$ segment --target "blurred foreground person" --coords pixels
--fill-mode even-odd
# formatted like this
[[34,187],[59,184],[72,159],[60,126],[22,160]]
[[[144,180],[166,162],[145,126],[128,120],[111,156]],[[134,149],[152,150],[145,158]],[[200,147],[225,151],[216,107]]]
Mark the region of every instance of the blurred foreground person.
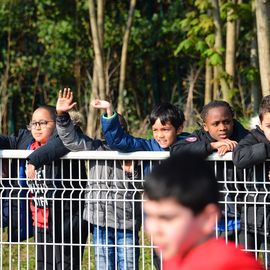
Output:
[[153,238],[154,244],[158,247],[158,251],[162,253],[163,263],[163,269],[171,269],[192,270],[196,269],[205,270],[248,270],[263,269],[263,267],[254,259],[252,255],[245,253],[231,243],[226,244],[225,240],[214,238],[214,228],[220,213],[218,202],[219,195],[217,182],[212,171],[205,160],[197,155],[186,152],[169,158],[156,167],[154,167],[145,184],[145,193],[147,201],[144,204],[144,209],[146,216],[146,230]]

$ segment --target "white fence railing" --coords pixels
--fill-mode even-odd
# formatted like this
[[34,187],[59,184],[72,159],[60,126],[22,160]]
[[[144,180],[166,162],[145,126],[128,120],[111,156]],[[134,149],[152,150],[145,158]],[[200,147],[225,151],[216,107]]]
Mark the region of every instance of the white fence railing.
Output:
[[[152,241],[145,233],[143,207],[144,200],[143,193],[143,184],[146,174],[161,160],[169,156],[169,152],[145,152],[123,153],[112,151],[87,151],[70,153],[60,160],[39,168],[34,181],[25,179],[26,157],[32,152],[24,150],[0,150],[0,215],[0,269],[150,269],[161,268],[160,264],[161,258],[157,257],[154,251]],[[215,231],[217,237],[223,237],[227,240],[231,240],[242,246],[244,250],[251,252],[269,268],[270,263],[268,258],[270,250],[269,229],[269,180],[264,177],[269,174],[267,164],[262,167],[264,179],[260,184],[257,178],[258,173],[255,167],[250,170],[238,170],[232,165],[232,154],[226,154],[223,158],[213,154],[208,159],[212,164],[220,184],[222,217]]]

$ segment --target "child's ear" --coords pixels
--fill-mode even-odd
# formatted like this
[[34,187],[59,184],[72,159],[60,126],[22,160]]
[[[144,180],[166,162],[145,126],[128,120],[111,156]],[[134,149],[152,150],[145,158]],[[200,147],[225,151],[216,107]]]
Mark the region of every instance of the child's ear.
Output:
[[212,203],[207,205],[201,214],[201,228],[205,235],[211,235],[216,225],[220,215],[220,211],[217,205]]
[[203,128],[207,133],[209,130],[205,122],[203,122]]
[[177,136],[178,135],[182,133],[183,131],[183,125],[181,125],[176,131]]

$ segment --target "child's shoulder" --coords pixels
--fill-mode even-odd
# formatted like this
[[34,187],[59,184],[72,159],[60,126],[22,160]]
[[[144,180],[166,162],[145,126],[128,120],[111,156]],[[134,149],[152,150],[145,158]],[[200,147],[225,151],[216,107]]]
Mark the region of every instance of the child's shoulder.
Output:
[[264,133],[260,128],[258,125],[255,129],[252,129],[247,137],[253,138],[254,144],[259,142],[263,142],[267,143],[268,141]]

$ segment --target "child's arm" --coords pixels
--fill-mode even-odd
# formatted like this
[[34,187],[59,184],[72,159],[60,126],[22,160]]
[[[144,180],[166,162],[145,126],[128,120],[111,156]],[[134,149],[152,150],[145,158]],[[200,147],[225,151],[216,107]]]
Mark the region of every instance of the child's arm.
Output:
[[210,143],[208,143],[200,138],[199,134],[196,132],[193,133],[193,134],[189,136],[185,139],[178,142],[173,145],[171,149],[171,153],[186,152],[186,151],[190,152],[206,157],[214,152],[214,151],[213,147],[212,149]]
[[32,152],[27,158],[28,162],[36,167],[34,168],[37,169],[44,165],[47,165],[54,161],[59,160],[62,156],[66,155],[69,151],[64,145],[58,135],[57,136],[55,132],[52,138],[44,145]]
[[59,116],[57,116],[56,121],[56,126],[58,134],[64,145],[71,151],[95,150],[100,146],[102,145],[102,141],[98,140],[94,140],[82,133],[82,131],[73,124],[68,113]]
[[109,146],[113,149],[125,152],[140,151],[160,151],[162,150],[160,146],[152,140],[149,140],[141,138],[137,138],[130,135],[126,132],[122,128],[118,118],[118,113],[114,112],[112,106],[110,102],[96,99],[90,103],[93,107],[106,110],[106,115],[103,115],[101,122],[102,122],[102,127],[103,133]]
[[194,133],[185,139],[180,141],[173,145],[171,151],[172,153],[177,152],[183,152],[188,151],[206,157],[211,154],[215,152],[216,152],[221,156],[225,154],[226,152],[231,151],[236,147],[237,143],[237,142],[229,140],[220,141],[216,142],[211,142],[198,131],[195,131]]
[[[0,135],[0,149],[18,149],[18,144],[27,137],[29,140],[30,143],[31,139],[32,136],[31,136],[29,131],[25,129],[20,129],[17,136],[12,135],[10,136]],[[29,137],[27,136],[28,134],[29,136]]]
[[0,149],[11,149],[11,147],[10,138],[8,136],[0,135]]
[[249,168],[255,165],[263,163],[266,159],[270,157],[270,142],[268,143],[259,142],[253,135],[254,134],[250,133],[245,138],[240,141],[233,153],[233,163],[239,168]]
[[73,100],[73,94],[71,90],[65,88],[63,92],[60,89],[59,93],[56,108],[57,113],[56,126],[59,136],[63,143],[68,149],[72,151],[91,150],[95,150],[103,143],[99,140],[94,140],[83,134],[81,130],[72,123],[70,116],[67,112],[77,104]]
[[52,163],[54,161],[59,160],[62,156],[66,155],[69,151],[63,144],[60,138],[55,134],[47,143],[34,151],[27,157],[28,163],[26,172],[27,176],[30,180],[35,178],[36,170],[44,165],[48,165]]
[[218,155],[222,156],[226,153],[228,152],[232,152],[236,147],[238,143],[235,141],[228,139],[226,139],[224,140],[210,143],[211,147],[212,148],[217,151]]

